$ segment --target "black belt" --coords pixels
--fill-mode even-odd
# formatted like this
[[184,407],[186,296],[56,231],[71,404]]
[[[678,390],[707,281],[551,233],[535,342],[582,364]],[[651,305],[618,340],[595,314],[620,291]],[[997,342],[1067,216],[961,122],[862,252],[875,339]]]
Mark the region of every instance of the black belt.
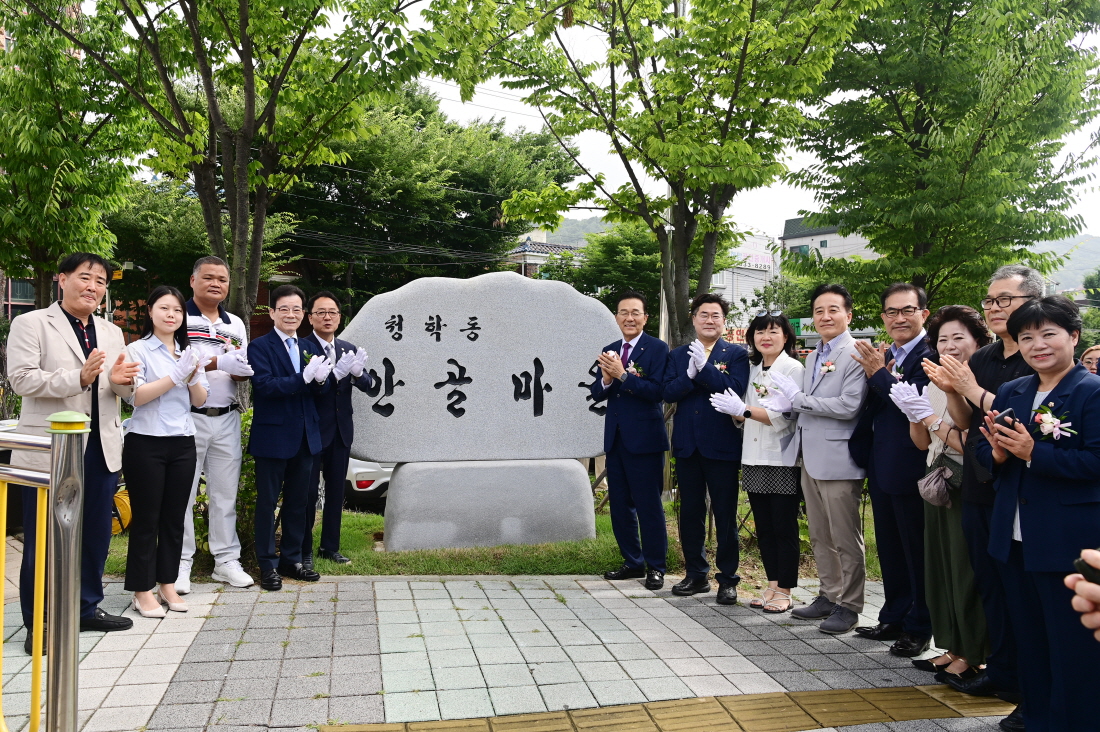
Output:
[[209,417],[213,417],[222,416],[232,411],[237,410],[239,405],[235,403],[226,407],[214,408],[202,408],[191,406],[191,412]]

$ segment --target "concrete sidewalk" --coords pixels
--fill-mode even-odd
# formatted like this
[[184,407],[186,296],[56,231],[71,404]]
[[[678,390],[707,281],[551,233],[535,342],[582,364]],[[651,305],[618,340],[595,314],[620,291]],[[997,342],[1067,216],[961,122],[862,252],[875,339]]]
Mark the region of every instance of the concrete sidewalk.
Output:
[[[132,632],[82,635],[80,718],[85,732],[156,730],[239,732],[272,729],[305,730],[328,724],[358,724],[486,717],[670,700],[773,692],[902,687],[933,683],[930,675],[887,653],[887,645],[852,636],[830,637],[787,614],[767,615],[743,606],[716,606],[714,594],[684,599],[645,590],[638,581],[609,582],[593,577],[326,577],[314,584],[286,583],[278,594],[197,584],[189,597],[190,612],[155,621],[137,617]],[[30,677],[16,603],[5,606],[4,709],[12,731],[25,728]],[[851,730],[996,730],[996,716],[863,725]],[[121,613],[130,600],[119,581],[108,582],[104,609]],[[868,613],[873,617],[881,603],[881,584],[868,583]],[[812,586],[797,590],[802,601],[813,598]],[[1002,717],[1010,708],[987,707]]]

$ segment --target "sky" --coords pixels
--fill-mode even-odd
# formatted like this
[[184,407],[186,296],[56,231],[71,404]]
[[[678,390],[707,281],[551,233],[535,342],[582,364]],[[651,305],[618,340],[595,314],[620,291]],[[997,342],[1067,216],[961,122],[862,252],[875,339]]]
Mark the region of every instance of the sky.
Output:
[[[509,131],[520,128],[539,129],[543,124],[537,109],[525,105],[517,92],[505,89],[495,82],[480,85],[470,103],[462,104],[457,85],[433,79],[423,79],[424,84],[440,98],[442,111],[454,120],[465,122],[493,117],[504,120]],[[785,219],[798,217],[800,210],[815,210],[815,201],[811,192],[780,183],[741,193],[734,200],[728,213],[740,228],[773,237],[781,236]],[[592,170],[604,174],[611,190],[626,182],[626,176],[616,158],[609,154],[607,138],[595,133],[585,133],[574,140],[579,145],[581,161]],[[1100,235],[1100,182],[1092,181],[1077,191],[1078,201],[1071,213],[1081,215],[1084,220],[1083,233]],[[1079,152],[1089,145],[1090,136],[1100,131],[1100,125],[1095,123],[1066,140],[1066,152]],[[793,172],[814,163],[814,155],[791,150],[786,164]],[[588,210],[567,212],[569,218],[588,218],[599,213]],[[1100,43],[1100,35],[1084,39],[1086,44],[1095,47]],[[653,181],[653,190],[658,190],[659,184]]]

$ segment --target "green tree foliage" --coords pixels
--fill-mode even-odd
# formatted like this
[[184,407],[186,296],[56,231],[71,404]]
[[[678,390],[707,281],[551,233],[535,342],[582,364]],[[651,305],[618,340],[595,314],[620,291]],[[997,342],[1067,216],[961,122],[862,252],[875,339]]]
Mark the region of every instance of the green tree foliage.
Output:
[[307,274],[303,285],[312,290],[331,289],[352,309],[373,295],[394,289],[415,278],[427,276],[467,277],[514,266],[501,260],[529,228],[522,220],[506,222],[501,219],[501,202],[515,190],[570,182],[577,172],[568,154],[546,132],[505,132],[501,122],[493,121],[457,125],[438,112],[435,98],[413,85],[399,106],[371,108],[364,113],[361,126],[375,132],[333,147],[344,162],[305,169],[301,181],[279,200],[276,210],[292,213],[302,224],[294,236],[294,250],[304,256],[298,267]]
[[[0,23],[15,42],[0,54],[0,153],[0,266],[10,277],[34,280],[36,308],[47,307],[52,299],[53,278],[59,259],[77,250],[109,254],[113,240],[101,217],[121,204],[121,192],[131,171],[122,159],[131,154],[129,131],[130,113],[124,100],[115,99],[113,87],[87,58],[74,53],[71,43],[48,32],[42,20],[0,7]],[[80,28],[79,17],[64,16],[63,27],[97,45],[110,43],[102,34]]]
[[342,160],[330,145],[361,131],[363,103],[394,90],[432,64],[433,31],[406,29],[406,13],[418,0],[253,0],[244,3],[227,0],[101,0],[84,22],[111,42],[96,44],[66,27],[68,5],[49,6],[38,0],[11,0],[42,18],[113,78],[112,92],[121,89],[138,105],[151,127],[151,145],[156,153],[147,163],[158,171],[192,180],[212,252],[233,263],[230,309],[247,321],[253,310],[264,263],[263,250],[270,203],[306,166]]
[[1092,346],[1100,343],[1100,308],[1092,307],[1082,313],[1083,326],[1084,330],[1081,335],[1075,354],[1079,357],[1083,351]]
[[[505,207],[506,213],[552,227],[565,207],[590,198],[607,208],[609,221],[640,220],[654,233],[661,247],[663,284],[668,297],[672,346],[692,338],[688,303],[694,294],[709,291],[718,253],[736,245],[735,229],[725,212],[738,191],[768,185],[784,173],[783,148],[800,124],[799,103],[817,87],[857,18],[875,0],[760,0],[738,3],[721,0],[685,0],[577,0],[563,5],[555,0],[515,0],[500,6],[498,35],[487,54],[492,72],[502,77],[504,86],[525,91],[527,102],[540,108],[551,132],[561,140],[588,131],[605,137],[629,181],[617,189],[608,188],[601,176],[578,160],[587,180],[568,192],[557,186],[517,194]],[[691,258],[696,252],[701,262],[697,284],[691,287]]]
[[[609,231],[586,235],[587,244],[577,252],[551,256],[539,270],[540,277],[566,282],[582,293],[595,297],[614,310],[618,293],[631,289],[640,291],[647,297],[649,316],[645,330],[655,337],[659,331],[660,308],[659,304],[661,265],[661,249],[656,237],[645,224],[638,220],[614,225]],[[719,270],[734,266],[736,259],[728,254],[719,254],[714,267]],[[701,265],[701,257],[697,256],[692,260],[691,285],[695,286]]]
[[1082,221],[1067,213],[1093,159],[1065,154],[1061,139],[1097,117],[1099,102],[1094,51],[1079,44],[1080,35],[1095,29],[1100,10],[1098,0],[1000,0],[977,4],[966,1],[888,0],[882,7],[864,16],[818,92],[820,109],[807,133],[806,146],[821,162],[793,179],[817,191],[822,213],[810,218],[815,225],[837,225],[842,233],[861,232],[883,258],[867,261],[789,256],[783,266],[816,279],[845,282],[857,300],[857,312],[877,322],[878,293],[893,281],[909,281],[927,288],[932,308],[953,303],[976,305],[994,268],[1021,261],[1049,273],[1059,258],[1030,248],[1037,241],[1059,239],[1079,231]]
[[817,283],[807,277],[793,275],[782,273],[755,291],[752,298],[741,297],[739,301],[731,304],[731,316],[750,321],[754,315],[761,310],[774,311],[779,310],[791,320],[813,317],[810,296]]
[[1085,276],[1082,285],[1087,297],[1095,300],[1092,306],[1100,306],[1100,266],[1097,269]]

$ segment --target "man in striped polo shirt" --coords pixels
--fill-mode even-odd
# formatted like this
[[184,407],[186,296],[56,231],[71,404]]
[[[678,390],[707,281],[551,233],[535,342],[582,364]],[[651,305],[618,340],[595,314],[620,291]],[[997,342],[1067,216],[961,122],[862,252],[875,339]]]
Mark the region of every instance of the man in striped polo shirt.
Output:
[[[196,261],[190,281],[194,297],[187,302],[187,330],[191,345],[203,355],[214,358],[207,368],[209,395],[202,407],[192,407],[198,463],[190,501],[192,507],[196,498],[200,474],[205,475],[210,552],[215,557],[214,580],[240,587],[250,586],[255,580],[243,570],[240,561],[241,546],[236,530],[236,503],[242,456],[240,413],[237,402],[237,382],[246,380],[253,372],[246,359],[247,334],[244,322],[237,316],[229,313],[222,305],[229,292],[229,268],[223,260],[214,256],[205,256]],[[185,519],[184,545],[176,587],[178,594],[190,592],[190,574],[196,546],[192,511],[189,506]]]

